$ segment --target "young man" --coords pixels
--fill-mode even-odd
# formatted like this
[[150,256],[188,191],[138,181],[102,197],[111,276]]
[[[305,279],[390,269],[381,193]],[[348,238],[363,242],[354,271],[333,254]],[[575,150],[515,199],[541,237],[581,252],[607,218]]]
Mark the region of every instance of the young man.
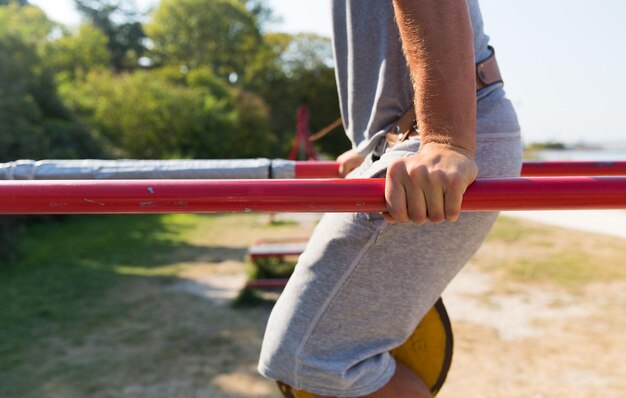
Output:
[[[386,177],[386,214],[327,214],[319,224],[269,319],[258,370],[264,375],[318,396],[357,397],[430,397],[430,393],[421,381],[387,353],[407,339],[449,282],[481,244],[495,220],[496,213],[459,213],[463,192],[476,177],[517,177],[521,164],[521,145],[515,112],[504,93],[483,26],[477,0],[332,0],[336,70],[344,126],[355,148],[339,157],[341,172],[352,177]],[[405,112],[412,109],[407,133]],[[411,127],[414,114],[418,128]]]

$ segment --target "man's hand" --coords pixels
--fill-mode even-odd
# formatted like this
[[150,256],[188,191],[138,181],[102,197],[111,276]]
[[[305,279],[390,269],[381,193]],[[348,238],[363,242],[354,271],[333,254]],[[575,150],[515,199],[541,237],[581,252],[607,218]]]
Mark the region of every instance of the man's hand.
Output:
[[467,187],[477,178],[477,167],[470,152],[464,149],[445,144],[433,143],[424,144],[417,153],[409,158],[399,160],[391,164],[388,169],[386,180],[385,196],[387,205],[387,212],[382,214],[386,221],[390,223],[411,221],[418,224],[424,224],[427,219],[435,223],[439,223],[445,220],[453,222],[459,219],[462,197]]
[[344,177],[359,166],[361,165],[365,158],[352,148],[351,150],[347,151],[342,154],[336,159],[339,163],[339,173],[340,177]]

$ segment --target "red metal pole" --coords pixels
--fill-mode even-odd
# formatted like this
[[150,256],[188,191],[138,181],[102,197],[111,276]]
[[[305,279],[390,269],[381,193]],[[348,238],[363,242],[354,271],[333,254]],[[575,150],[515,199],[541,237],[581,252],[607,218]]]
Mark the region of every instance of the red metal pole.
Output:
[[522,169],[522,176],[533,177],[545,176],[543,177],[553,176],[557,177],[562,176],[626,176],[626,161],[552,161],[548,162],[524,162]]
[[[103,181],[83,180],[61,181],[6,181],[0,183],[0,214],[172,213],[265,212],[379,212],[385,210],[384,193],[384,179],[327,180],[149,180]],[[481,179],[469,187],[464,197],[463,211],[517,210],[600,209],[626,209],[626,177],[567,177],[553,178]]]
[[[626,161],[605,161],[601,162],[591,161],[552,161],[548,162],[525,162],[522,168],[521,175],[525,177],[543,177],[553,176],[557,177],[576,176],[626,176]],[[295,163],[295,174],[296,178],[334,178],[338,177],[338,163],[333,161],[325,161],[315,162],[299,161]]]
[[269,289],[283,289],[286,285],[289,279],[283,278],[279,279],[269,279],[251,280],[246,283],[246,288]]
[[339,163],[334,161],[296,161],[294,166],[295,172],[295,178],[337,178],[339,175]]

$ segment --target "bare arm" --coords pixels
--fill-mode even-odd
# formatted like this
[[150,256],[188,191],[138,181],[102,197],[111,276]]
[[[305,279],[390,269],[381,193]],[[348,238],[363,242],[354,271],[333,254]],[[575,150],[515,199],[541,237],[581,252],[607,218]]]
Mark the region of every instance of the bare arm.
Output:
[[469,184],[476,178],[477,170],[474,160],[476,120],[475,71],[472,32],[468,6],[466,0],[393,0],[394,9],[415,91],[414,103],[422,140],[420,151],[415,156],[392,163],[388,169],[386,196],[388,209],[387,220],[391,222],[397,221],[423,223],[427,218],[434,222],[455,221],[459,215],[462,196]]
[[415,96],[414,100],[422,137],[424,143],[435,142],[450,144],[474,152],[476,107],[474,51],[468,6],[466,0],[394,0],[395,14],[400,31],[404,49],[414,84]]

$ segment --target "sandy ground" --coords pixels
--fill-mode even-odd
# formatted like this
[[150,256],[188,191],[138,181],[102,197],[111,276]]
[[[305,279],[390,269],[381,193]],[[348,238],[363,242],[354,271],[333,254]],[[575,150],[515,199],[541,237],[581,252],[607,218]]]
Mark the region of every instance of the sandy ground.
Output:
[[[517,285],[517,293],[492,294],[495,281],[490,275],[477,269],[470,264],[452,283],[443,296],[453,324],[455,343],[454,361],[446,383],[439,396],[443,398],[468,397],[512,397],[543,398],[554,397],[581,398],[585,397],[622,398],[626,389],[626,361],[622,358],[626,352],[626,320],[624,316],[626,305],[626,283],[594,284],[585,287],[584,292],[574,295],[561,291]],[[272,391],[272,386],[252,373],[221,375],[219,384],[227,393],[223,397],[280,397]],[[212,286],[202,293],[206,297],[208,292],[231,289],[235,290],[242,285],[230,278],[212,279]],[[253,358],[249,358],[249,369],[253,368]]]
[[618,237],[626,239],[626,211],[622,210],[570,210],[568,211],[561,210],[557,211],[511,211],[503,212],[504,216],[534,221],[544,224],[553,225],[566,228]]
[[626,350],[626,318],[623,313],[626,306],[626,283],[590,284],[579,294],[574,295],[558,290],[517,285],[517,293],[491,294],[495,281],[487,274],[469,265],[445,291],[444,298],[454,327],[455,337],[455,356],[452,369],[440,397],[523,397],[536,398],[559,397],[623,397],[626,390],[626,361],[622,358]]

